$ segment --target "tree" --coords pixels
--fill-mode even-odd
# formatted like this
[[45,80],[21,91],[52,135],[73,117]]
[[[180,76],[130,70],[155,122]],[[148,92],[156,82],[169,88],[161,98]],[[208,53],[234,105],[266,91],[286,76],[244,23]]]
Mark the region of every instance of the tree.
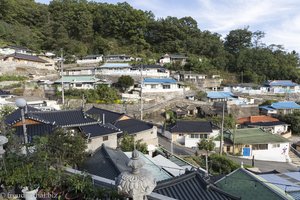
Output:
[[239,168],[239,165],[234,162],[225,156],[224,155],[212,154],[211,156],[210,154],[209,161],[210,165],[209,168],[211,173],[216,174],[228,174],[238,168]]
[[237,55],[242,49],[251,47],[252,32],[248,30],[248,27],[243,29],[238,29],[230,31],[228,35],[226,36],[224,44],[225,49],[229,52],[235,55]]
[[195,96],[195,97],[197,100],[201,100],[205,99],[207,95],[206,94],[206,93],[202,91],[198,91]]
[[126,133],[120,138],[120,142],[119,147],[120,147],[122,151],[126,152],[127,151],[133,151],[135,147],[138,151],[139,151],[143,153],[147,153],[147,145],[146,143],[142,143],[142,140],[135,141],[135,140],[134,136],[130,135]]
[[215,144],[213,140],[211,139],[201,139],[201,140],[198,144],[198,149],[201,150],[205,150],[207,153],[208,155],[208,152],[214,150],[215,146]]
[[123,76],[119,77],[117,82],[116,85],[124,92],[131,86],[133,86],[134,82],[133,78],[131,76],[125,75],[121,75]]
[[0,120],[4,120],[6,116],[7,116],[12,113],[15,109],[14,107],[7,105],[5,105],[1,107],[0,110]]
[[76,166],[80,164],[84,161],[86,157],[86,153],[85,151],[87,147],[86,145],[86,141],[80,133],[76,132],[72,132],[68,130],[62,129],[57,129],[52,133],[50,134],[46,140],[46,145],[43,145],[48,147],[49,155],[50,158],[54,158],[58,160],[59,164],[64,165]]
[[290,128],[293,134],[300,134],[300,112],[297,111],[291,114],[288,114],[279,116],[280,121],[287,122],[285,123],[290,124]]
[[[227,129],[231,129],[235,128],[236,122],[235,123],[235,118],[230,114],[231,115],[226,115],[224,118],[224,128]],[[222,116],[214,116],[212,117],[208,120],[212,121],[212,123],[216,125],[221,126],[222,118]]]

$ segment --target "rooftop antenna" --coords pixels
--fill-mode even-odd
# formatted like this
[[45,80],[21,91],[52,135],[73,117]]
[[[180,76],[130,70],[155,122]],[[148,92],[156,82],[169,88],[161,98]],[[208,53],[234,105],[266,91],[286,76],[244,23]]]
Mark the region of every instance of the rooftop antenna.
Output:
[[63,73],[63,50],[61,47],[61,85],[62,91],[61,89],[62,99],[62,104],[63,106],[65,102],[64,99],[64,88]]

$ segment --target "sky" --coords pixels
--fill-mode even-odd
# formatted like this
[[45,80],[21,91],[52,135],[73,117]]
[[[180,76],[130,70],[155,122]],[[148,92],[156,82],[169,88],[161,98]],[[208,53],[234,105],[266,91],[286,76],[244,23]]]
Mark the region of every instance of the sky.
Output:
[[[261,41],[268,45],[272,44],[283,45],[286,50],[289,51],[295,50],[300,53],[300,0],[126,0],[133,7],[137,9],[152,11],[156,18],[171,16],[182,18],[180,17],[191,16],[198,22],[198,28],[203,31],[207,30],[221,34],[224,39],[231,29],[232,30],[242,28],[249,26],[249,30],[254,32],[258,30],[266,33],[265,38]],[[116,3],[125,1],[113,0],[93,0],[97,2]],[[45,3],[49,3],[50,0],[35,0],[38,2]]]

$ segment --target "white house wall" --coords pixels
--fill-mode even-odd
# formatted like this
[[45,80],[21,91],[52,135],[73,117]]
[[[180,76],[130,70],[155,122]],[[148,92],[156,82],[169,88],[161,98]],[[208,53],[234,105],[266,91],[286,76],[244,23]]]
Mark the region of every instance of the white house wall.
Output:
[[[257,160],[273,161],[278,162],[286,162],[290,160],[289,155],[288,157],[289,147],[289,143],[281,143],[280,142],[279,147],[273,147],[273,144],[268,144],[268,149],[266,150],[252,150],[251,152],[251,156],[247,157],[248,156],[242,156],[245,158],[253,159],[252,158],[253,155],[256,161]],[[286,148],[286,151],[284,152],[283,148]]]
[[105,144],[105,146],[109,147],[114,149],[117,148],[117,134],[109,134],[111,135],[106,135],[108,136],[108,140],[104,141],[103,140],[103,136],[102,136],[91,138],[90,142],[87,145],[87,150],[93,152],[97,149],[103,145],[101,144]]
[[150,145],[158,146],[157,128],[156,126],[155,126],[154,125],[152,129],[151,129],[136,133],[135,134],[135,141],[142,140],[142,142],[147,144],[148,145],[152,144]]
[[[175,84],[164,84],[156,83],[158,84],[150,83],[152,84],[144,83],[144,85],[142,89],[142,92],[145,93],[149,93],[154,92],[152,93],[159,92],[184,92],[185,89],[184,88],[180,88],[178,84],[177,83]],[[163,89],[163,85],[170,85],[170,88],[168,89]],[[156,88],[153,88],[154,87]]]
[[[124,75],[135,76],[141,76],[141,74],[140,70],[132,70],[129,68],[112,68],[110,69],[98,69],[96,73],[99,74],[103,75],[118,76]],[[166,78],[170,76],[170,73],[167,69],[166,72],[158,72],[157,69],[146,69],[142,71],[142,76],[145,77],[166,77]]]

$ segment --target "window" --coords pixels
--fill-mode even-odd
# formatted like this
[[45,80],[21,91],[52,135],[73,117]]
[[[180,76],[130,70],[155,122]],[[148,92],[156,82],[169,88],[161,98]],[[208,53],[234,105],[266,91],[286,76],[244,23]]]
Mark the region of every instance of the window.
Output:
[[254,144],[253,146],[252,144],[252,149],[255,150],[267,150],[268,148],[268,144]]
[[200,138],[207,138],[207,134],[200,134]]
[[280,146],[280,144],[272,144],[272,148],[279,148]]
[[157,87],[157,85],[151,85],[152,90],[153,89],[156,89]]
[[75,84],[76,87],[82,87],[82,84]]
[[179,134],[179,136],[183,136],[183,134]]
[[191,134],[191,138],[199,138],[199,134]]
[[170,85],[163,85],[163,89],[170,89]]
[[107,141],[108,140],[108,136],[103,136],[103,141]]
[[226,146],[226,152],[230,152],[231,148],[231,146]]

